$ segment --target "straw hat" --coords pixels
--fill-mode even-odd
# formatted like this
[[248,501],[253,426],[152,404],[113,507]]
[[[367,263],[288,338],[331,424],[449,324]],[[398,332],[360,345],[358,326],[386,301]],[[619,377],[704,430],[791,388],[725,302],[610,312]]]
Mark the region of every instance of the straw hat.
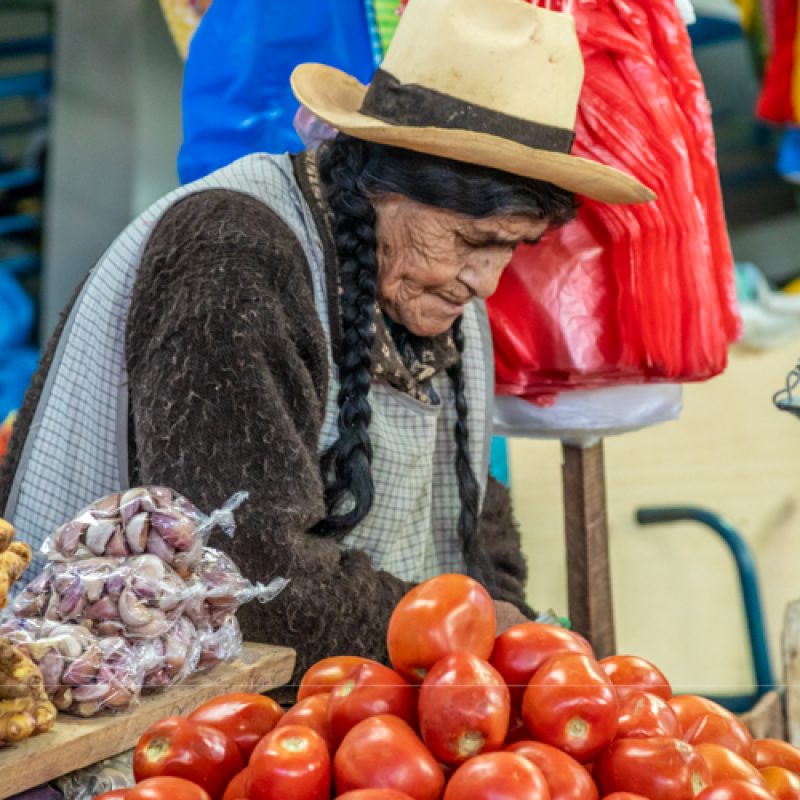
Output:
[[493,168],[550,183],[607,203],[634,203],[652,200],[656,195],[632,177],[611,167],[570,155],[583,74],[583,64],[572,16],[535,7],[522,0],[410,0],[384,61],[368,88],[338,69],[318,64],[298,65],[292,76],[292,88],[300,103],[334,128],[357,138]]

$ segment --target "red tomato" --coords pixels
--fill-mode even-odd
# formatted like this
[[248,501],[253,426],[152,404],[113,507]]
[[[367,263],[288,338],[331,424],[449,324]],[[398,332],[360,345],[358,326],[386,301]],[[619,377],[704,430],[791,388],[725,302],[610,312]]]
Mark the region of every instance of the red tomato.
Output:
[[629,792],[614,792],[610,794],[605,796],[602,800],[648,800],[648,798],[645,798],[641,795]]
[[549,800],[549,791],[543,774],[536,766],[518,754],[505,752],[483,754],[470,759],[459,767],[450,779],[445,790],[443,800]]
[[389,715],[381,715],[366,719],[354,726],[343,739],[334,758],[334,781],[338,794],[365,788],[389,788],[404,792],[416,800],[439,800],[444,784],[444,777],[442,769],[410,726],[399,718]]
[[699,717],[711,713],[727,716],[735,719],[734,715],[722,706],[706,698],[694,695],[681,695],[670,698],[668,702],[678,718],[682,736]]
[[588,641],[576,633],[558,626],[541,623],[530,622],[512,626],[497,637],[489,661],[502,676],[510,688],[512,705],[516,708],[520,706],[524,692],[531,678],[536,671],[550,656],[564,652],[578,652],[593,658],[594,654]]
[[800,800],[800,776],[784,767],[770,766],[761,770],[761,774],[766,783],[767,788],[780,800]]
[[262,739],[253,752],[248,768],[250,772],[249,796],[251,800],[329,800],[331,788],[331,760],[327,746],[322,737],[312,729],[302,725],[288,725],[277,727]]
[[420,683],[434,663],[447,654],[457,651],[470,653],[486,660],[492,651],[496,630],[496,616],[494,604],[488,592],[476,580],[460,574],[442,574],[422,583],[410,590],[397,604],[391,616],[387,632],[388,653],[394,669],[410,682]]
[[193,721],[216,728],[232,739],[239,749],[244,763],[247,763],[253,750],[260,739],[273,728],[284,713],[280,705],[270,698],[256,693],[232,693],[215,698],[197,708],[188,718]]
[[753,761],[759,769],[770,766],[778,766],[783,767],[795,773],[800,773],[800,750],[789,743],[781,740],[769,739],[754,739],[753,744]]
[[400,791],[387,788],[366,788],[364,789],[354,790],[338,796],[336,800],[413,800],[410,796]]
[[664,737],[645,739],[619,739],[612,743],[595,763],[593,773],[602,797],[614,792],[624,791],[642,795],[652,800],[690,800],[710,783],[710,771],[707,764],[691,745],[677,739]]
[[611,681],[615,686],[620,699],[633,692],[646,692],[657,696],[666,701],[672,697],[672,688],[663,673],[652,663],[640,657],[627,655],[615,655],[603,659],[599,662]]
[[709,786],[697,796],[697,800],[775,800],[774,796],[765,788],[748,782],[737,780],[728,780]]
[[147,779],[126,790],[125,800],[210,800],[209,794],[201,787],[190,781],[178,777],[162,776]]
[[244,766],[239,750],[230,738],[215,728],[180,717],[170,717],[157,722],[148,728],[137,743],[133,758],[133,771],[137,783],[148,778],[167,776],[186,779],[204,788],[213,800],[221,800],[228,783]]
[[711,774],[711,783],[713,784],[728,780],[743,780],[761,786],[766,786],[765,781],[758,769],[745,759],[723,746],[710,743],[701,743],[694,746],[696,751],[701,755],[709,767]]
[[486,661],[468,653],[452,653],[436,662],[426,676],[419,693],[419,727],[424,742],[437,760],[449,765],[458,764],[480,753],[497,750],[502,746],[508,730],[510,713],[510,701],[508,688],[499,673]]
[[311,666],[304,674],[300,682],[296,699],[300,701],[315,694],[330,692],[334,685],[340,681],[356,667],[364,663],[378,663],[368,659],[355,656],[343,655],[322,659]]
[[550,657],[533,676],[523,696],[522,715],[526,725],[535,738],[563,750],[581,762],[591,761],[615,738],[618,716],[618,703],[613,685],[595,660],[585,655],[574,653],[562,653]]
[[226,789],[222,800],[249,800],[249,787],[250,773],[248,768],[245,768],[232,779]]
[[620,698],[618,726],[616,734],[616,738],[647,738],[661,736],[680,738],[680,728],[677,717],[666,701],[656,695],[643,692],[630,692]]
[[322,693],[320,694],[310,695],[290,708],[281,718],[276,725],[276,729],[289,725],[303,725],[315,731],[323,738],[332,754],[335,749],[336,745],[328,723],[328,707],[330,699],[330,693]]
[[95,797],[95,800],[125,800],[129,790],[125,787],[120,789],[115,789]]
[[522,741],[505,748],[507,752],[514,752],[524,757],[540,769],[547,783],[551,800],[598,800],[598,791],[588,770],[570,756],[555,747],[539,742]]
[[392,714],[404,720],[411,726],[416,725],[417,690],[394,671],[376,662],[360,664],[332,689],[328,705],[328,725],[333,739],[337,744],[355,724],[371,716],[386,714]]
[[752,736],[744,725],[737,718],[712,713],[699,716],[683,734],[682,739],[695,746],[706,743],[719,745],[732,751],[748,761],[752,759],[752,749],[753,743]]

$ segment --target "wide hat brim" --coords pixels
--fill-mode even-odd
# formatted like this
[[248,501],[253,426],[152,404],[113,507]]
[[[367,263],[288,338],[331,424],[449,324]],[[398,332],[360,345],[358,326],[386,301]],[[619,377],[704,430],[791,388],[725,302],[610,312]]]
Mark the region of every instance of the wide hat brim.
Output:
[[322,120],[338,130],[355,138],[492,168],[505,172],[547,182],[598,201],[615,204],[649,202],[657,196],[636,179],[620,170],[580,157],[534,148],[493,135],[458,129],[393,125],[360,112],[368,88],[351,76],[331,66],[310,63],[297,66],[291,77],[292,90],[300,103]]

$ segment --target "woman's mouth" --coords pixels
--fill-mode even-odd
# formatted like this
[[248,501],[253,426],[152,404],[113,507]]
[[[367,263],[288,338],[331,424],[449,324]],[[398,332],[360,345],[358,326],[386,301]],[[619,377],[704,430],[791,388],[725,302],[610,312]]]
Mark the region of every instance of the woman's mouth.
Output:
[[458,301],[439,295],[434,295],[447,310],[450,315],[457,316],[463,314],[467,301]]

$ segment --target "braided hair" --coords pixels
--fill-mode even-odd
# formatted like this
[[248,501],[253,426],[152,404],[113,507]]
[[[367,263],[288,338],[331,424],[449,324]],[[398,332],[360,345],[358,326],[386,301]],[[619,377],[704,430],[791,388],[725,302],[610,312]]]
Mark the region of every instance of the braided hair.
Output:
[[[371,469],[372,451],[369,434],[371,415],[368,399],[378,276],[376,218],[370,198],[383,194],[398,194],[425,204],[479,218],[502,213],[527,215],[560,226],[576,215],[575,195],[551,184],[504,173],[492,169],[362,141],[340,134],[320,152],[320,171],[334,219],[334,237],[341,265],[342,342],[339,367],[338,424],[339,437],[321,457],[327,516],[316,526],[315,533],[342,538],[369,514],[375,496]],[[456,448],[455,466],[461,503],[458,531],[468,573],[491,590],[496,590],[492,564],[477,542],[481,492],[469,456],[468,404],[461,358],[447,370],[454,396],[457,419],[454,429]],[[460,355],[466,343],[459,317],[452,326],[452,337]]]

